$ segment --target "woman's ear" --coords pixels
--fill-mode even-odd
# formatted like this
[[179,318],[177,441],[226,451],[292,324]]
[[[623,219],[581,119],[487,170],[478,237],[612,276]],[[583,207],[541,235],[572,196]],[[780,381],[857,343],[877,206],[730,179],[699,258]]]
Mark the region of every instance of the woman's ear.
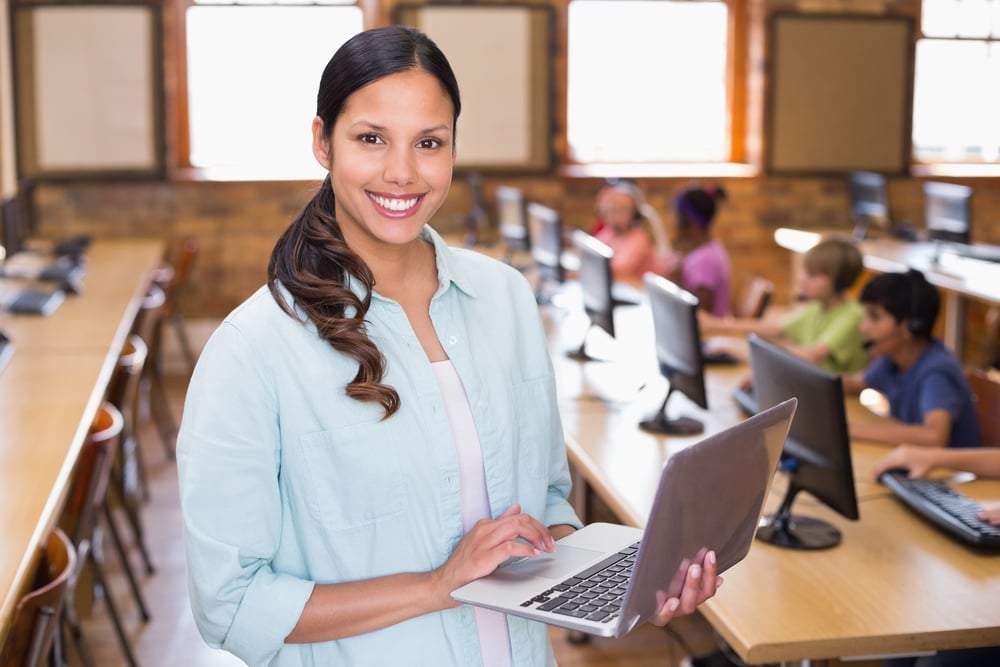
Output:
[[325,132],[324,124],[320,116],[315,116],[312,122],[313,147],[313,154],[321,166],[325,169],[329,170],[331,166],[330,152],[331,146],[330,138]]

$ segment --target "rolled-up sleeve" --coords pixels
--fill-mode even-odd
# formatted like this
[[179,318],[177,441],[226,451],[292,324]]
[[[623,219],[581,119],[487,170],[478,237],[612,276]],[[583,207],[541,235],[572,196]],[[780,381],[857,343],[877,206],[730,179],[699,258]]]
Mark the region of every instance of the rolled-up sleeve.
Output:
[[282,533],[283,507],[279,482],[281,435],[273,383],[266,381],[267,368],[235,326],[224,323],[207,344],[191,381],[185,403],[183,423],[178,437],[178,466],[188,571],[188,582],[194,618],[207,644],[228,650],[252,665],[267,664],[281,648],[287,635],[294,629],[315,583],[275,571],[272,566]]

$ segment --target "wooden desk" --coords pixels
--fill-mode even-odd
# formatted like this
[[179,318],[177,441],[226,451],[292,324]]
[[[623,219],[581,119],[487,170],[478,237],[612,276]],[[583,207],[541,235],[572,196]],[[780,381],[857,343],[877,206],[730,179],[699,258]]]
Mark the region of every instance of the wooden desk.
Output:
[[[799,552],[755,541],[748,558],[729,571],[717,596],[702,606],[703,614],[746,663],[816,660],[1000,644],[1000,554],[983,555],[965,548],[912,514],[869,477],[872,464],[888,447],[856,442],[852,450],[861,517],[856,523],[842,518],[805,494],[795,502],[795,512],[824,518],[843,530],[843,544],[825,551]],[[671,453],[700,439],[654,436],[637,429],[638,419],[660,406],[665,390],[653,360],[651,322],[643,307],[619,309],[619,341],[599,341],[617,360],[579,364],[564,355],[585,324],[578,313],[542,309],[551,340],[569,456],[576,471],[627,524],[643,526],[661,467]],[[703,411],[680,397],[671,398],[671,407],[703,420],[710,434],[742,418],[729,394],[748,369],[714,367],[707,375],[710,411]],[[979,500],[1000,500],[1000,481],[981,480],[961,486],[964,492]],[[783,497],[783,478],[779,477],[767,507],[774,509]],[[854,400],[847,401],[852,415],[870,414]],[[598,388],[599,378],[618,377],[617,382]],[[604,403],[593,396],[614,399]]]
[[0,543],[0,645],[7,634],[17,600],[29,584],[42,541],[55,524],[70,481],[74,462],[101,401],[130,327],[148,287],[151,272],[160,264],[165,246],[160,241],[95,241],[89,254],[83,294],[69,297],[50,318],[26,315],[7,316],[0,324],[12,336],[16,350],[0,377],[0,524],[4,535]]
[[[943,342],[961,358],[965,332],[965,300],[971,298],[993,305],[1000,304],[1000,263],[963,258],[948,253],[938,254],[932,242],[910,242],[892,238],[878,238],[863,240],[859,245],[862,251],[866,268],[880,273],[905,271],[909,268],[920,270],[931,283],[942,291]],[[824,232],[809,232],[784,228],[776,230],[774,237],[778,245],[797,253],[803,253],[824,236]],[[842,237],[846,232],[836,232]]]

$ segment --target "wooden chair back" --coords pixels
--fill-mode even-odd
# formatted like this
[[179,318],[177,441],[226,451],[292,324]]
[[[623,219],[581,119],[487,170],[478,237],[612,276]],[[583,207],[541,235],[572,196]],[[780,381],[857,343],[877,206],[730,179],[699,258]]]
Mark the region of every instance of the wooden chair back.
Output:
[[76,563],[76,556],[73,545],[67,536],[57,528],[50,534],[37,569],[35,585],[31,591],[22,596],[16,606],[9,634],[0,652],[0,665],[7,667],[39,667],[46,664],[59,628],[59,617],[67,596],[68,585]]
[[971,387],[984,446],[1000,446],[1000,372],[993,370],[974,368],[967,370],[966,375]]

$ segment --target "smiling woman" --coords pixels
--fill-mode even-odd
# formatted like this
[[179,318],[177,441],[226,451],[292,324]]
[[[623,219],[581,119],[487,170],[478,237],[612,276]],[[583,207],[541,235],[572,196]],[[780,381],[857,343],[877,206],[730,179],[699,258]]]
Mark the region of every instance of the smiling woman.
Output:
[[[545,627],[456,603],[449,594],[512,557],[531,557],[554,550],[554,541],[581,526],[568,501],[570,479],[547,345],[531,286],[517,270],[480,253],[449,248],[429,224],[450,188],[460,101],[456,79],[444,55],[425,34],[395,25],[362,32],[339,48],[323,72],[313,125],[312,153],[330,176],[274,246],[266,285],[228,316],[206,345],[189,386],[178,442],[178,464],[192,604],[199,628],[209,643],[234,653],[250,664],[554,665],[553,654]],[[712,557],[702,566],[692,566],[680,597],[665,599],[652,622],[662,625],[713,595],[719,583]]]

